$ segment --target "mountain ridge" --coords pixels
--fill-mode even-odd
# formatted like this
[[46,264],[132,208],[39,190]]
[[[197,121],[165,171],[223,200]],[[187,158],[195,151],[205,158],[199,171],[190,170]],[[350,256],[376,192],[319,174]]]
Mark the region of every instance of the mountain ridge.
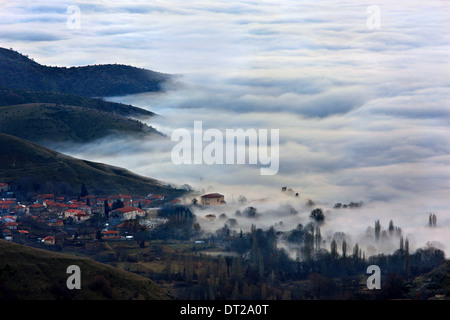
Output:
[[2,72],[0,75],[0,87],[19,90],[53,91],[92,97],[113,96],[130,94],[143,92],[160,91],[163,89],[163,84],[171,79],[170,75],[141,68],[120,64],[91,65],[74,67],[53,67],[42,65],[24,55],[13,50],[0,47],[0,69]]

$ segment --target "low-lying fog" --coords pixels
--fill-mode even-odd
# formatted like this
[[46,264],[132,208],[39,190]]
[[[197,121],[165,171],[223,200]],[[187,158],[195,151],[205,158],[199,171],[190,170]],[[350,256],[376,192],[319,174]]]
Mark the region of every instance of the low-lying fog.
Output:
[[[279,229],[293,229],[298,223],[307,224],[311,208],[303,206],[309,198],[324,210],[326,216],[322,234],[343,232],[362,245],[366,231],[378,218],[383,228],[387,228],[391,218],[409,240],[413,249],[424,246],[429,241],[439,242],[450,253],[450,129],[450,72],[448,20],[450,4],[439,0],[398,2],[382,0],[375,6],[370,2],[348,0],[328,1],[178,1],[77,1],[81,22],[79,29],[70,28],[72,1],[47,0],[22,4],[10,1],[2,7],[2,15],[20,18],[18,22],[10,18],[2,19],[4,45],[25,53],[41,64],[64,66],[113,63],[126,64],[181,76],[176,83],[168,85],[166,93],[148,93],[107,99],[132,104],[155,112],[162,116],[145,121],[168,135],[167,141],[146,140],[142,141],[113,137],[84,146],[59,146],[58,150],[82,158],[125,167],[132,171],[177,185],[189,184],[201,193],[216,192],[224,194],[227,205],[215,209],[231,218],[235,215],[238,198],[242,194],[249,201],[263,199],[267,202],[251,202],[261,215],[255,221],[240,217],[236,229],[248,230],[251,223],[264,228],[276,224]],[[260,166],[247,164],[207,165],[175,165],[170,156],[175,143],[169,140],[175,129],[193,130],[194,121],[201,121],[205,129],[279,129],[279,169],[276,175],[260,175]],[[334,202],[348,203],[363,201],[362,208],[333,210]],[[203,212],[197,212],[204,228],[212,230],[223,226],[223,219],[212,223],[202,220]],[[283,186],[293,189],[300,196],[288,197],[280,193]],[[437,215],[437,227],[428,228],[428,216],[431,212]],[[396,240],[393,248],[388,246],[378,250],[388,251],[399,247]],[[287,203],[298,213],[291,214]]]
[[[145,121],[167,135],[167,140],[137,140],[114,137],[83,146],[65,146],[59,150],[74,156],[125,167],[137,173],[159,179],[178,186],[188,184],[200,193],[218,192],[224,195],[227,204],[214,208],[195,211],[203,231],[214,232],[226,223],[235,230],[249,231],[252,224],[264,229],[274,225],[277,230],[291,230],[300,223],[304,225],[311,221],[309,215],[313,208],[321,208],[325,214],[325,222],[321,229],[325,248],[329,249],[331,236],[336,232],[344,232],[350,249],[356,242],[369,254],[380,252],[391,252],[399,248],[399,238],[376,244],[372,238],[375,221],[379,220],[383,230],[387,230],[390,220],[401,229],[404,238],[408,238],[412,250],[425,246],[430,242],[448,253],[450,236],[448,167],[450,159],[444,152],[448,146],[444,132],[431,126],[428,119],[422,120],[372,115],[366,115],[363,107],[350,113],[320,118],[312,118],[296,113],[294,107],[290,110],[268,110],[262,98],[260,111],[236,107],[248,88],[244,87],[239,92],[236,85],[224,83],[220,86],[207,86],[186,77],[184,86],[170,87],[166,93],[151,93],[110,98],[110,100],[128,103],[157,112],[161,116]],[[242,164],[173,164],[171,157],[172,148],[179,142],[169,140],[174,129],[185,128],[193,134],[194,121],[203,121],[203,132],[210,128],[215,128],[224,133],[227,128],[280,129],[279,170],[276,175],[260,175],[260,165]],[[335,202],[346,203],[363,201],[362,207],[333,209]],[[255,207],[259,215],[255,218],[236,215],[237,211],[243,212],[249,206]],[[437,227],[429,228],[428,222],[430,212],[437,215]],[[203,218],[210,212],[217,216],[214,223]],[[310,198],[316,204],[311,207],[305,204]],[[284,185],[293,192],[281,192]],[[239,203],[240,196],[245,196],[246,203]],[[236,219],[237,225],[231,224],[229,219]]]

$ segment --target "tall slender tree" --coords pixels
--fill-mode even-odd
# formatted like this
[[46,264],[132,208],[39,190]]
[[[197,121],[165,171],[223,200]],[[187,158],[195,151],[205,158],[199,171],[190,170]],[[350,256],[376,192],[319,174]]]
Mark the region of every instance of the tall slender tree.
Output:
[[389,235],[392,236],[394,235],[395,228],[394,225],[393,220],[390,220],[388,229],[389,231]]
[[410,261],[409,246],[409,242],[407,238],[405,240],[404,260],[404,271],[406,275],[407,280],[408,279],[410,272]]
[[342,245],[342,257],[344,260],[347,256],[347,245],[346,240],[343,240]]
[[375,237],[376,241],[378,241],[380,237],[381,229],[380,222],[381,221],[377,220],[375,222]]
[[330,248],[331,256],[333,259],[337,259],[338,258],[337,245],[336,241],[334,239],[331,241]]
[[88,195],[89,195],[89,194],[86,187],[84,183],[83,183],[81,187],[80,197],[84,197]]

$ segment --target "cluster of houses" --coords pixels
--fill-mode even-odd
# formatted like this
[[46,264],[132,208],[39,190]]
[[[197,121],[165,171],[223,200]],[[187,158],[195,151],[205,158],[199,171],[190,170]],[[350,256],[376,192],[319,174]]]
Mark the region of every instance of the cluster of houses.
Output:
[[[148,214],[153,214],[157,213],[158,208],[167,204],[177,204],[180,200],[176,199],[168,202],[164,195],[156,194],[151,194],[147,196],[127,195],[122,195],[98,196],[90,195],[68,199],[64,197],[59,197],[52,194],[42,194],[33,198],[33,202],[28,204],[19,203],[11,192],[9,194],[9,186],[4,183],[0,183],[0,201],[0,236],[7,240],[12,240],[17,237],[29,237],[34,233],[28,225],[25,226],[20,222],[22,217],[26,217],[32,220],[38,225],[44,225],[50,227],[63,227],[68,224],[72,226],[92,218],[96,214],[106,221],[111,221],[109,225],[116,226],[124,221],[146,216]],[[117,230],[111,230],[105,229],[102,234],[102,239],[117,239],[122,238]],[[44,237],[40,238],[40,242],[51,245],[55,244],[56,239],[54,235],[49,235]],[[117,203],[121,203],[119,207],[116,207]],[[108,210],[104,209],[108,203]]]
[[[142,224],[149,229],[166,221],[156,216],[160,207],[168,205],[176,205],[181,204],[180,198],[168,201],[164,195],[158,194],[151,194],[147,196],[129,195],[122,194],[105,196],[91,195],[70,198],[58,196],[51,194],[41,194],[34,197],[32,203],[22,203],[18,202],[13,192],[9,192],[9,185],[5,183],[0,183],[0,236],[6,240],[27,239],[36,238],[44,244],[53,245],[58,241],[57,236],[58,231],[65,230],[67,226],[76,231],[79,223],[81,227],[84,221],[91,219],[95,216],[100,217],[107,227],[102,230],[102,239],[108,240],[123,239],[125,235],[120,232],[126,221],[147,216],[151,217]],[[211,193],[201,196],[200,201],[201,206],[216,206],[225,204],[224,195],[217,193]],[[29,223],[22,223],[26,217],[28,222],[33,220],[33,226],[56,227],[50,230],[56,231],[45,235],[40,233],[38,238],[36,229],[43,229],[31,227]],[[215,215],[211,214],[204,217],[210,221],[215,221]],[[91,239],[95,239],[97,235],[82,235]]]

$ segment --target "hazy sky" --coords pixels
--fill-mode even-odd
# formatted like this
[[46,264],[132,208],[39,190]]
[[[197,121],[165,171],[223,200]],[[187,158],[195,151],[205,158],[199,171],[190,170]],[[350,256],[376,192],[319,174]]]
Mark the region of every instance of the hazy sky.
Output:
[[[165,94],[143,94],[113,99],[149,109],[165,117],[148,122],[169,136],[176,127],[192,130],[194,121],[203,121],[204,128],[280,129],[280,170],[276,176],[259,176],[259,167],[242,165],[176,166],[170,160],[171,144],[166,142],[109,140],[89,146],[62,149],[76,156],[122,166],[139,173],[177,184],[188,183],[201,190],[224,193],[229,203],[243,193],[250,199],[277,197],[282,186],[292,187],[301,197],[290,201],[302,211],[305,199],[312,198],[327,210],[335,202],[365,201],[366,209],[346,213],[330,211],[329,218],[334,230],[362,232],[378,218],[385,227],[392,218],[420,247],[427,241],[438,241],[447,246],[450,242],[450,105],[450,4],[446,1],[358,1],[354,0],[298,1],[123,1],[119,0],[87,1],[13,1],[0,1],[0,40],[3,47],[11,47],[45,65],[72,66],[92,64],[121,63],[179,75],[181,85],[171,86]],[[438,229],[431,231],[426,227],[429,211],[438,215]]]

